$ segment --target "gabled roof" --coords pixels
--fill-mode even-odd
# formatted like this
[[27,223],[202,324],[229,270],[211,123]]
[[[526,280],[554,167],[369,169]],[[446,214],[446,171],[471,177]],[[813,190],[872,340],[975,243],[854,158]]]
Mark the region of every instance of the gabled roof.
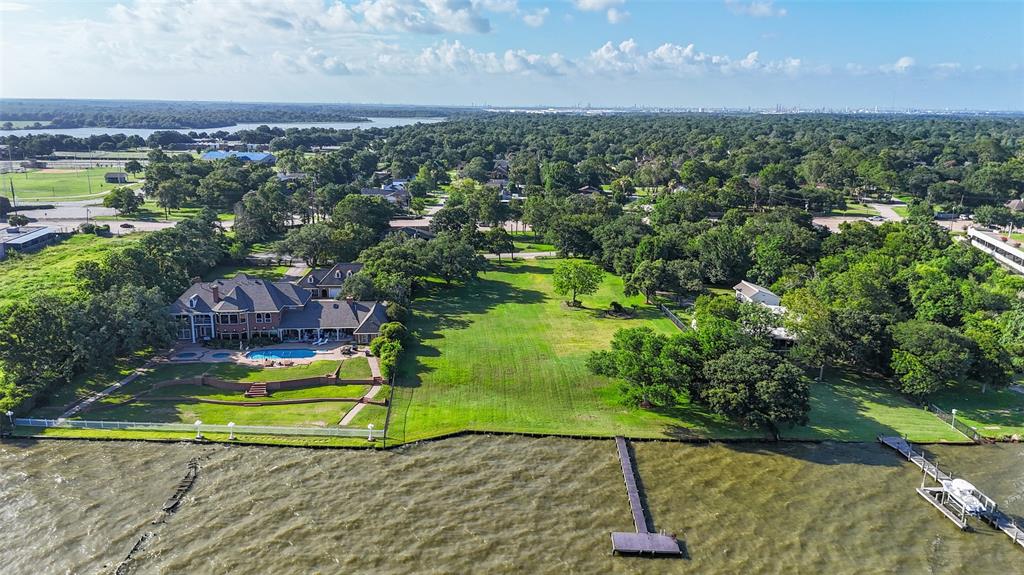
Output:
[[360,190],[362,195],[384,197],[407,198],[411,197],[409,192],[403,188],[404,189],[393,189],[371,188],[364,188]]
[[[287,308],[300,307],[310,300],[311,294],[288,282],[272,282],[240,274],[233,278],[192,284],[170,307],[171,313],[252,312],[280,312]],[[213,290],[216,286],[221,301],[215,301]]]
[[1012,211],[1024,211],[1024,200],[1020,199],[1014,199],[1009,201],[1004,205],[1008,208]]
[[353,274],[358,273],[363,267],[363,263],[339,263],[329,268],[311,268],[301,279],[296,282],[299,286],[306,289],[324,287],[340,287],[348,276],[350,271]]
[[751,299],[759,293],[767,294],[777,298],[778,296],[766,288],[745,280],[743,280],[736,285],[733,289],[738,292],[742,293],[746,298]]

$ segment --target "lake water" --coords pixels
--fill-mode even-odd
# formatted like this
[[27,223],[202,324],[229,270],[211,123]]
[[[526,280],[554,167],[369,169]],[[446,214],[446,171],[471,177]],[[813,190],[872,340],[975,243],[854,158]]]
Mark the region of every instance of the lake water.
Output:
[[[983,528],[977,533],[962,533],[914,492],[921,479],[909,464],[874,444],[708,445],[634,443],[638,467],[656,527],[676,534],[685,543],[690,559],[643,559],[610,556],[609,532],[633,529],[613,441],[478,436],[452,439],[383,452],[71,441],[18,442],[0,445],[0,547],[8,573],[110,573],[144,532],[153,534],[131,563],[129,573],[661,573],[748,574],[771,573],[845,574],[864,573],[1024,573],[1024,552],[1004,535]],[[928,448],[943,466],[962,472],[1016,516],[1024,516],[1024,445]],[[150,524],[194,455],[201,457],[201,475],[178,512],[159,525]]]
[[[442,121],[446,118],[423,118],[375,117],[369,118],[372,122],[330,122],[288,123],[245,123],[219,128],[171,128],[171,130],[182,132],[194,131],[211,133],[217,131],[225,131],[231,133],[243,130],[252,130],[261,125],[285,129],[292,128],[316,128],[345,130],[359,128],[385,128],[401,126],[419,123],[436,123]],[[30,134],[59,134],[82,138],[96,135],[111,134],[137,135],[143,138],[147,138],[158,129],[114,128],[100,127],[88,127],[84,128],[58,128],[24,129],[0,131],[0,136],[11,135],[24,136]]]

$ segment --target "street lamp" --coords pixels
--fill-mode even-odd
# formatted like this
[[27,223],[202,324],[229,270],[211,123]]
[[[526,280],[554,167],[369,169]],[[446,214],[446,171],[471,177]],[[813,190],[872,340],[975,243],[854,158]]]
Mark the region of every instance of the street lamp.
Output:
[[230,421],[227,425],[229,429],[229,440],[235,440],[234,431],[235,423]]
[[14,420],[13,418],[14,412],[10,410],[9,409],[6,413],[6,414],[9,420],[11,429],[11,435],[13,435],[13,431],[15,426],[14,424]]
[[373,441],[374,441],[372,433],[373,433],[374,426],[371,422],[367,427],[368,427],[368,441],[372,442]]
[[951,419],[951,427],[955,427],[955,420],[958,410],[954,408],[951,411],[952,416]]
[[203,437],[201,433],[201,427],[202,423],[200,420],[196,420],[194,424],[196,429],[196,435],[195,439],[200,441]]

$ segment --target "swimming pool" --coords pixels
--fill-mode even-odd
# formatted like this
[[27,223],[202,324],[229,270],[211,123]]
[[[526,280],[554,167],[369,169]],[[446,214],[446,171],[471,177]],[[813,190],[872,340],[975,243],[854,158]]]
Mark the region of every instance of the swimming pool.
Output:
[[182,353],[175,354],[172,358],[172,360],[182,360],[196,358],[199,354],[196,352],[180,352]]
[[215,359],[222,359],[230,357],[232,354],[228,352],[218,352],[211,354],[211,357]]
[[311,349],[268,349],[266,350],[259,350],[248,352],[246,355],[247,358],[256,360],[271,359],[302,359],[314,357],[317,352]]

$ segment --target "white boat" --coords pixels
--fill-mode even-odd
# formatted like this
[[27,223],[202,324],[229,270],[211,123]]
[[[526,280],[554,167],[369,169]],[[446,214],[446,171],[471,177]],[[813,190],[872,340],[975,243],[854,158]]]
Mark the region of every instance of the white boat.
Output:
[[958,478],[950,480],[944,480],[941,482],[944,490],[950,498],[958,503],[968,514],[977,515],[986,511],[986,505],[979,497],[981,494],[974,485],[963,479]]

